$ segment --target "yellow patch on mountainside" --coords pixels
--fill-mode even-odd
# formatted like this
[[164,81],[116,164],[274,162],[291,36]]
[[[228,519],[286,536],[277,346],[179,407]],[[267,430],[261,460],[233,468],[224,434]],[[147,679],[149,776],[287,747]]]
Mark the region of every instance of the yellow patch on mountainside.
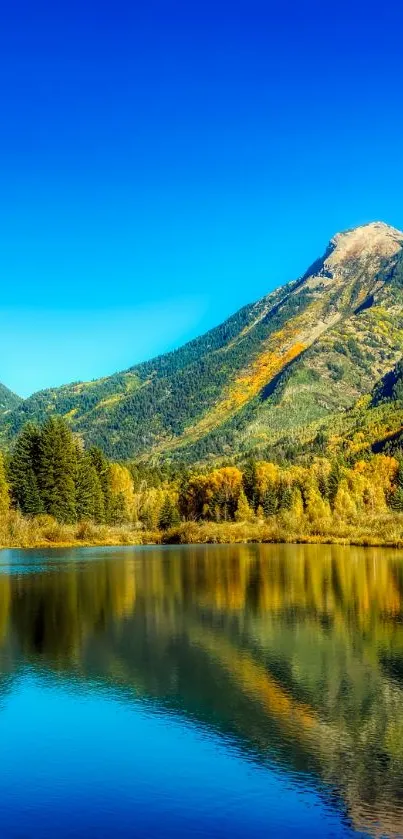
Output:
[[[207,411],[205,415],[192,426],[188,426],[180,437],[161,440],[154,450],[159,452],[176,449],[194,442],[221,425],[237,413],[296,358],[316,340],[319,336],[340,319],[338,312],[323,317],[323,311],[326,300],[314,300],[305,311],[291,318],[284,327],[270,336],[262,350],[247,367],[243,369],[230,384],[220,400]],[[225,350],[217,353],[217,364],[224,354]]]
[[268,350],[261,353],[254,361],[249,368],[236,378],[229,388],[228,392],[219,403],[215,406],[195,425],[186,430],[186,437],[196,438],[213,429],[239,410],[263,389],[276,375],[282,371],[287,364],[299,355],[307,346],[301,342],[297,342],[282,353],[278,353]]
[[74,417],[76,415],[77,411],[77,406],[66,413],[64,414],[64,418],[68,421]]
[[101,409],[109,407],[120,402],[127,393],[116,393],[100,401],[96,407],[97,409]]

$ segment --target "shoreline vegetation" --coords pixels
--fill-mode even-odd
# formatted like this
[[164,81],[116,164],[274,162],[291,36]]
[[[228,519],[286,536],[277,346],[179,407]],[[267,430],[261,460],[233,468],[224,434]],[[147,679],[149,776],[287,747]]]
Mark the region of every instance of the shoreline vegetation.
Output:
[[308,522],[292,522],[281,517],[245,522],[203,522],[191,521],[183,522],[166,530],[144,530],[132,525],[108,526],[97,524],[91,521],[82,521],[75,524],[64,524],[49,516],[40,516],[28,519],[13,511],[0,524],[0,550],[15,548],[25,549],[32,548],[104,547],[160,545],[265,543],[286,544],[334,544],[358,546],[403,548],[403,515],[390,513],[361,520],[347,522],[327,522],[321,527],[313,526]]
[[371,546],[403,547],[403,453],[398,449],[394,455],[357,452],[355,457],[337,451],[328,456],[313,456],[308,460],[277,463],[249,458],[240,463],[213,467],[205,464],[173,470],[170,465],[124,464],[110,462],[99,448],[85,449],[81,439],[73,433],[63,418],[52,415],[40,426],[27,423],[16,440],[11,452],[0,456],[0,546],[4,548],[177,544],[285,543],[329,543]]

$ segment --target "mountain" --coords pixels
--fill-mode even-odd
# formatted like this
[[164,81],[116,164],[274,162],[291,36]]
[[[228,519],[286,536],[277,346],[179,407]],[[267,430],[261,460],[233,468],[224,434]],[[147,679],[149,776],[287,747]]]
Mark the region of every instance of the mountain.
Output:
[[12,410],[18,406],[23,400],[18,396],[7,388],[7,387],[0,383],[0,415],[2,415],[6,412]]
[[334,236],[324,254],[300,277],[252,304],[245,306],[221,325],[179,349],[112,376],[87,383],[80,382],[34,394],[0,419],[0,431],[5,441],[10,440],[27,419],[41,420],[54,411],[64,416],[86,442],[99,444],[109,456],[119,459],[136,458],[146,455],[180,458],[189,462],[286,445],[303,445],[316,438],[319,431],[331,437],[336,428],[341,435],[350,414],[362,417],[364,396],[366,412],[379,410],[379,403],[387,397],[376,396],[376,389],[401,360],[403,348],[403,233],[379,221]]

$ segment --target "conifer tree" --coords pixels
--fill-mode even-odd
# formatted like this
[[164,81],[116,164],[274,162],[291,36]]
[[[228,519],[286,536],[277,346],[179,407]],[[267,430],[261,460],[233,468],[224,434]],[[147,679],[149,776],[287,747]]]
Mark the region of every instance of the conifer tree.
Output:
[[400,451],[399,453],[398,460],[398,467],[396,487],[394,492],[391,497],[390,501],[390,505],[393,510],[397,512],[403,512],[403,457]]
[[293,496],[292,492],[292,488],[290,484],[280,483],[278,490],[278,508],[281,510],[289,510],[292,504]]
[[263,500],[263,504],[262,504],[265,516],[275,515],[277,508],[277,498],[274,486],[269,486],[266,490],[264,494]]
[[243,486],[246,497],[253,510],[257,508],[258,500],[257,474],[256,461],[251,457],[245,464],[243,471]]
[[97,473],[100,483],[103,499],[102,505],[103,509],[102,518],[99,520],[108,523],[112,523],[113,514],[112,505],[111,479],[110,468],[110,464],[100,448],[94,446],[90,448],[89,453],[92,463]]
[[41,435],[40,429],[32,423],[27,423],[20,433],[15,444],[8,469],[11,488],[12,503],[24,514],[30,516],[37,515],[45,510],[41,498],[38,483],[39,458]]
[[75,484],[77,460],[77,453],[72,433],[62,418],[56,416],[47,419],[42,429],[39,450],[38,484],[45,512],[53,516],[59,521],[68,523],[76,520],[76,491]]
[[343,477],[342,469],[340,463],[336,460],[332,463],[332,467],[328,478],[327,485],[327,497],[332,507],[334,506],[335,501],[339,486],[340,483]]
[[158,525],[160,529],[167,530],[179,523],[180,518],[178,509],[168,494],[166,494],[160,513]]
[[104,505],[104,499],[102,491],[100,479],[94,465],[91,457],[89,453],[84,453],[79,458],[77,470],[76,489],[76,512],[78,520],[85,519],[90,519],[98,523],[103,521],[105,516]]
[[127,508],[125,498],[123,492],[119,492],[111,497],[109,509],[108,522],[113,525],[120,525],[127,522]]

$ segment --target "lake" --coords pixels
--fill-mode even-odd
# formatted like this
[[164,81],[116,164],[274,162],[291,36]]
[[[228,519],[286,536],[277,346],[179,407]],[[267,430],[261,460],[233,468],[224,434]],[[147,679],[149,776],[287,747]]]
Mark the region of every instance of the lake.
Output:
[[403,552],[335,546],[237,545],[0,552],[0,822],[2,839],[73,837],[307,837],[403,836]]

